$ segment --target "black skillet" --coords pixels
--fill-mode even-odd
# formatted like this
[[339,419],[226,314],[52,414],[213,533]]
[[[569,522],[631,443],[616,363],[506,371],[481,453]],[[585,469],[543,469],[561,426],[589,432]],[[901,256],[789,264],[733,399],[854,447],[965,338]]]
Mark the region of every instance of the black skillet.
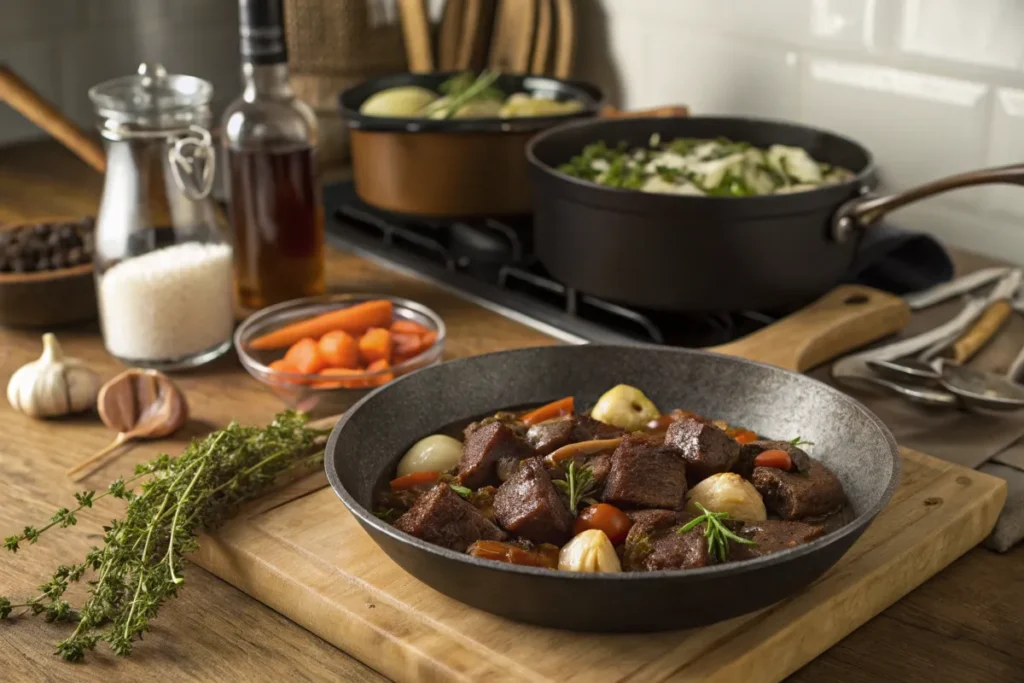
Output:
[[[695,117],[663,119],[598,119],[562,125],[539,134],[526,146],[534,198],[534,235],[537,255],[556,279],[583,292],[630,305],[676,311],[770,310],[800,306],[837,284],[852,263],[864,229],[903,205],[952,189],[988,183],[1024,184],[1024,165],[980,170],[950,177],[882,198],[865,196],[875,187],[875,169],[870,151],[851,139],[806,126],[746,118]],[[591,143],[603,141],[610,145],[646,146],[653,132],[665,140],[681,137],[712,138],[722,136],[764,147],[779,143],[804,148],[817,160],[851,169],[856,175],[847,182],[798,193],[756,197],[726,198],[654,194],[601,186],[560,173],[555,169]]]
[[[588,345],[547,347],[502,352],[448,362],[405,376],[362,399],[335,427],[326,450],[326,472],[335,492],[377,544],[397,563],[428,586],[466,604],[518,621],[571,630],[617,632],[665,630],[705,625],[766,607],[809,585],[838,561],[893,495],[898,480],[899,462],[896,443],[881,421],[853,399],[813,379],[765,364],[704,352],[680,349]],[[446,426],[513,406],[537,404],[572,394],[578,406],[590,406],[602,392],[621,382],[641,387],[663,411],[681,407],[777,438],[801,437],[815,443],[810,452],[839,475],[856,516],[850,524],[808,545],[758,559],[695,570],[642,573],[582,574],[530,568],[476,559],[416,539],[379,520],[369,511],[374,490],[392,477],[398,458],[417,440]]]

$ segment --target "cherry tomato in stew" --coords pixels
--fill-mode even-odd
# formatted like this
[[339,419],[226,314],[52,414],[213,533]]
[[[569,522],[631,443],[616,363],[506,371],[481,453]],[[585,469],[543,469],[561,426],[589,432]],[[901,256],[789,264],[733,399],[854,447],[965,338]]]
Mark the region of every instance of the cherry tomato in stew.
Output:
[[754,431],[740,429],[734,436],[734,439],[741,444],[747,444],[757,440],[757,435]]
[[786,471],[792,470],[792,460],[790,456],[786,451],[779,449],[772,449],[764,451],[755,457],[754,462],[755,467],[768,467],[775,468]]
[[604,532],[614,546],[624,542],[632,524],[628,516],[620,509],[609,504],[600,503],[583,509],[577,518],[574,528],[574,535],[590,529],[597,529]]

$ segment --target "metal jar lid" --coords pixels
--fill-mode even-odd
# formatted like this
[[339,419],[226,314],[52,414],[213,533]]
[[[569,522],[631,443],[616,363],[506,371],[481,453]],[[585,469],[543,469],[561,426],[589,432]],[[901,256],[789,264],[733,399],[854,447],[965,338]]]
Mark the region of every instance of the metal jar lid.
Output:
[[186,129],[191,125],[208,126],[211,118],[210,105],[214,87],[207,81],[197,77],[177,74],[169,75],[163,65],[142,63],[135,74],[106,81],[90,88],[89,95],[100,118],[100,132],[109,139],[123,139],[125,130],[172,131]]

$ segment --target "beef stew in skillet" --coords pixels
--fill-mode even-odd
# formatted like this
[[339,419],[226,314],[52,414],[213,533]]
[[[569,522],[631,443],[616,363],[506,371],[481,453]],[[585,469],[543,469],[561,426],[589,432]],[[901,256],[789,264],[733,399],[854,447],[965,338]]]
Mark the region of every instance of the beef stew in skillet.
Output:
[[850,518],[846,495],[837,476],[803,449],[814,445],[796,438],[790,441],[767,440],[750,431],[681,410],[663,414],[639,389],[621,384],[605,393],[588,413],[576,412],[571,396],[524,412],[504,411],[465,426],[462,440],[436,433],[419,441],[400,459],[395,477],[376,495],[376,514],[407,534],[455,551],[488,560],[568,571],[599,572],[681,570],[755,558],[806,544],[845,524]]

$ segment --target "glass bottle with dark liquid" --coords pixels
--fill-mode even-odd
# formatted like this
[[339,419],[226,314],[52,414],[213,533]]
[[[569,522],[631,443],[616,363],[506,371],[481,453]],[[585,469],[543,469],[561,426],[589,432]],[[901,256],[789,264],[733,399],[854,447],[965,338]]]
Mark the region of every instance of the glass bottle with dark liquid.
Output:
[[230,218],[234,234],[235,279],[239,302],[245,309],[254,309],[296,298],[324,293],[324,220],[315,158],[316,120],[310,108],[294,96],[288,81],[288,70],[282,23],[282,0],[240,0],[240,8],[244,93],[224,113],[224,137],[228,169]]

